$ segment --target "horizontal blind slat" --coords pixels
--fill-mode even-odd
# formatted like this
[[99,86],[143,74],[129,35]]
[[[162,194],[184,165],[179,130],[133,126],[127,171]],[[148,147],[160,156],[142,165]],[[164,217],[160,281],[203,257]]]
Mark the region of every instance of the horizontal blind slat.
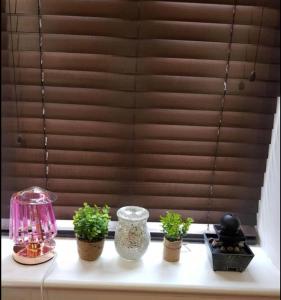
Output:
[[[169,20],[178,20],[183,21],[188,20],[196,22],[230,23],[232,16],[232,2],[226,3],[230,5],[221,5],[214,2],[213,4],[199,2],[197,3],[193,1],[178,1],[143,1],[141,4],[141,15],[142,19]],[[260,25],[261,12],[260,7],[246,6],[238,5],[236,9],[235,24],[254,25]],[[277,9],[265,8],[264,11],[263,22],[264,26],[275,27],[279,27],[279,23],[280,17]],[[264,4],[268,3],[267,0]]]
[[[209,184],[173,183],[165,183],[165,184],[157,182],[130,182],[106,180],[93,180],[71,179],[60,179],[50,178],[48,183],[49,185],[49,189],[56,192],[68,192],[99,193],[105,192],[108,193],[125,193],[132,184],[134,187],[135,194],[158,196],[180,196],[203,197],[209,197]],[[236,199],[243,198],[247,198],[251,200],[259,200],[260,194],[260,190],[259,188],[230,185],[214,185],[214,198],[226,198],[228,197]],[[17,177],[16,182],[16,187],[19,191],[25,187],[23,186],[31,186],[33,181],[39,183],[44,178],[35,178],[25,177],[23,178]]]
[[[192,1],[150,1],[138,1],[140,4],[142,18],[175,19],[185,20],[187,18],[199,22],[205,20],[212,22],[217,22],[228,23],[231,17],[232,0],[217,0],[213,1],[207,0],[200,0],[199,4]],[[57,2],[53,0],[44,0],[42,3],[42,13],[54,15],[71,15],[108,17],[112,17],[130,19],[135,19],[137,16],[137,9],[136,2],[130,1],[98,0],[61,0]],[[273,0],[267,0],[266,2],[262,0],[239,0],[237,10],[237,22],[250,23],[259,24],[260,18],[260,10],[258,6],[264,5],[267,9],[264,17],[266,25],[279,26],[278,16],[279,17],[277,10],[281,7],[279,1]],[[36,0],[26,0],[22,3],[18,3],[17,12],[21,14],[37,14],[37,4]],[[14,11],[15,5],[15,1],[11,1],[11,11]],[[7,5],[6,11],[9,11]],[[1,10],[4,11],[4,6]]]
[[[102,0],[62,0],[58,1],[52,0],[42,0],[41,4],[42,6],[42,14],[65,15],[78,15],[91,16],[93,15],[107,17],[114,17],[131,19],[135,19],[137,16],[137,8],[136,3],[130,1]],[[20,14],[37,14],[38,5],[37,0],[27,0],[18,2],[17,11]],[[15,0],[11,0],[11,11],[15,11]],[[7,7],[6,11],[9,11]]]
[[[137,103],[137,107],[144,108],[156,108],[179,109],[212,110],[212,111],[216,110],[220,107],[221,99],[221,95],[184,93],[158,92],[142,92],[136,94]],[[224,111],[243,111],[272,114],[275,112],[277,99],[276,98],[244,96],[240,95],[226,95]]]
[[[98,72],[76,71],[55,70],[45,69],[45,85],[58,86],[80,87],[91,88],[100,88],[125,91],[134,91],[136,82],[136,91],[139,92],[153,91],[182,92],[219,94],[223,87],[224,78],[213,78],[185,76],[149,75],[140,75],[135,77],[131,75],[107,73]],[[237,95],[269,97],[278,97],[280,90],[280,86],[278,82],[253,81],[248,83],[242,92],[237,89],[240,82],[238,79],[229,79],[228,84],[228,94],[233,95]],[[16,68],[16,83],[23,85],[35,85],[40,83],[40,74],[39,69]],[[5,67],[2,68],[3,74],[3,79],[4,83],[13,83],[13,71]]]
[[[136,54],[136,40],[132,39],[98,36],[88,36],[70,35],[48,34],[43,34],[43,44],[42,51],[57,52],[86,53],[107,54],[134,57]],[[20,33],[18,34],[12,34],[14,49],[21,51],[39,51],[39,38],[37,33]],[[7,34],[2,34],[3,42],[8,40]],[[8,45],[11,50],[11,42]]]
[[[98,137],[66,135],[58,135],[48,134],[48,141],[49,149],[64,150],[70,150],[116,152],[130,153],[134,142],[135,153],[152,154],[187,155],[204,156],[215,156],[216,142],[199,141],[191,141],[167,140],[139,139],[135,141],[127,139],[121,139],[109,137]],[[266,159],[268,154],[268,146],[265,144],[257,144],[241,143],[225,142],[221,141],[218,150],[218,156],[227,157],[236,157],[256,159]],[[43,147],[43,134],[34,134],[24,133],[24,147],[37,148]],[[16,138],[9,135],[6,140],[4,146],[17,147]]]
[[[217,128],[213,126],[163,125],[161,124],[137,124],[129,126],[125,123],[115,122],[92,121],[76,120],[52,119],[46,119],[46,126],[48,126],[48,134],[81,136],[90,137],[98,136],[103,137],[114,137],[124,139],[128,139],[133,138],[133,129],[135,132],[135,137],[138,139],[149,139],[154,140],[165,139],[170,140],[170,144],[172,144],[178,140],[203,141],[217,141]],[[230,142],[260,144],[266,145],[270,140],[271,131],[262,129],[254,129],[223,127],[221,129],[221,142]],[[19,121],[22,133],[42,133],[42,122],[40,118],[20,118]],[[7,130],[11,132],[15,132],[15,118],[6,118]]]
[[[118,166],[131,167],[133,161],[136,167],[187,170],[213,170],[214,157],[210,156],[200,156],[151,154],[135,154],[134,156],[131,154],[119,152],[103,152],[60,150],[49,149],[49,162],[55,164],[103,166]],[[265,173],[266,161],[259,159],[242,158],[228,157],[217,157],[216,163],[217,165],[216,170],[221,171],[234,171]],[[3,157],[8,161],[37,163],[41,163],[43,161],[44,153],[43,149],[19,148],[7,148],[7,152]]]
[[[158,21],[155,20],[151,21],[141,21],[140,38],[145,39],[167,39],[201,41],[222,42],[227,43],[229,39],[230,24],[219,24],[191,22],[167,21]],[[279,34],[278,30],[263,28],[259,36],[259,27],[255,26],[239,25],[234,25],[233,32],[233,43],[250,44],[257,44],[258,40],[260,41],[260,45],[275,47],[280,46]]]
[[[173,40],[156,39],[152,40],[141,40],[139,48],[139,56],[149,57],[153,56],[158,57],[193,58],[194,59],[205,59],[226,60],[227,56],[227,43],[195,41],[181,41]],[[231,60],[238,61],[249,61],[253,62],[255,58],[255,54],[256,46],[247,44],[234,44],[232,46],[232,51]],[[264,63],[269,63],[280,64],[280,54],[278,48],[261,46],[258,53],[257,62]]]
[[[126,21],[118,19],[68,16],[42,16],[42,27],[43,33],[82,35],[95,35],[119,37],[130,38],[137,38],[137,21]],[[149,20],[145,21],[141,21],[140,25],[139,37],[143,39],[163,38],[206,41],[221,42],[228,42],[230,24],[222,24],[202,22],[190,22],[188,19],[186,22],[176,21],[170,21]],[[259,37],[259,27],[247,25],[234,25],[233,43],[257,44]],[[21,16],[11,18],[11,26],[9,21],[7,30],[30,33],[34,32],[38,32],[38,16]],[[279,35],[278,30],[270,28],[263,27],[260,36],[260,44],[268,46],[276,46],[280,45]]]
[[[132,107],[134,102],[134,92],[117,91],[101,89],[93,89],[85,88],[45,86],[45,98],[46,102],[82,104],[88,104],[109,106],[118,107]],[[37,86],[31,85],[28,86],[24,85],[17,85],[18,98],[24,101],[41,101],[41,86]],[[14,100],[14,86],[11,84],[3,84],[3,96],[8,100]]]
[[[132,127],[125,124],[113,122],[86,121],[80,120],[66,120],[46,119],[46,125],[48,128],[48,134],[59,134],[72,136],[76,135],[93,136],[115,137],[123,139],[130,138],[132,135]],[[42,133],[42,119],[38,118],[24,118],[19,120],[21,127],[21,131],[24,133]],[[8,129],[12,127],[15,123],[13,118],[7,118],[8,122],[10,122]]]
[[[134,74],[135,70],[135,59],[130,57],[121,57],[108,55],[96,54],[52,52],[44,52],[42,54],[44,70],[45,69],[72,70],[110,72],[115,73]],[[15,62],[15,66],[21,68],[40,68],[40,53],[35,51],[25,51],[21,52],[17,51],[11,52],[6,51],[2,53],[3,64],[5,61],[5,66],[13,66],[13,62]]]
[[[45,102],[58,103],[94,105],[98,105],[120,107],[134,107],[134,92],[115,91],[96,89],[45,86]],[[203,94],[160,92],[153,92],[140,92],[135,95],[136,99],[136,106],[142,108],[159,108],[182,109],[209,110],[216,111],[220,107],[221,99],[221,95],[211,94]],[[276,98],[262,97],[256,97],[240,95],[226,95],[225,107],[225,111],[240,111],[273,114],[275,113],[277,100]],[[17,85],[18,97],[22,101],[31,101],[29,102],[41,101],[41,86],[31,86]],[[14,99],[14,86],[10,84],[2,84],[2,94],[6,102]]]
[[[269,0],[265,2],[262,0],[237,0],[237,5],[245,5],[249,6],[250,5],[255,7],[256,6],[260,6],[264,5],[266,7],[278,8],[281,6],[280,5],[279,1],[273,0]],[[200,3],[221,4],[226,5],[233,5],[233,0],[200,0]],[[194,0],[161,0],[164,2],[189,2],[194,3]],[[149,0],[141,0],[144,1],[151,1]]]
[[[137,85],[137,90],[142,92],[149,91],[186,92],[197,93],[195,92],[210,94],[219,94],[223,89],[223,84],[224,80],[219,78],[192,77],[182,76],[151,75],[140,75],[136,77]],[[235,79],[228,79],[228,90],[227,94],[234,95],[256,96],[269,97],[278,97],[280,91],[280,87],[279,83],[275,83],[259,81],[248,82],[245,88],[242,92],[238,90],[238,86],[241,80]]]
[[[86,121],[101,121],[110,122],[131,123],[136,122],[133,126],[142,128],[142,124],[167,124],[165,127],[169,130],[169,125],[171,125],[171,130],[184,127],[177,127],[173,125],[206,126],[216,127],[220,118],[220,112],[216,111],[165,109],[139,109],[135,112],[130,108],[118,108],[89,105],[67,104],[46,103],[45,108],[48,114],[48,119],[52,119]],[[240,128],[263,129],[272,129],[273,116],[268,114],[261,114],[242,112],[225,112],[224,115],[222,126],[226,127],[237,128],[238,132]],[[21,101],[18,105],[19,112],[19,117],[26,118],[40,118],[42,114],[42,104],[35,102],[25,102]],[[6,117],[17,117],[14,108],[14,104],[10,101],[3,101],[3,109],[7,110]],[[264,131],[260,132],[266,136],[271,132]],[[23,118],[21,122],[26,122]],[[93,130],[95,129],[93,123]],[[154,125],[147,125],[152,127]]]
[[[49,178],[53,178],[57,179],[61,178],[72,179],[90,179],[121,180],[125,180],[129,182],[133,180],[142,182],[185,183],[208,184],[212,179],[215,184],[232,185],[255,187],[259,187],[263,182],[263,173],[238,172],[224,171],[216,171],[213,177],[213,170],[179,170],[175,169],[141,168],[139,167],[135,169],[128,167],[104,166],[89,166],[69,165],[55,164],[49,163]],[[16,162],[14,163],[7,163],[7,176],[24,177],[44,177],[45,171],[45,165],[42,163],[28,163]]]
[[[120,19],[106,18],[88,17],[66,16],[62,16],[42,15],[42,32],[45,33],[61,34],[84,35],[95,35],[119,37],[130,38],[137,38],[137,26],[136,21],[128,21]],[[17,16],[13,15],[7,24],[7,31],[15,31],[23,33],[34,33],[39,31],[38,26],[38,15],[30,16]]]
[[[44,69],[70,70],[85,71],[95,71],[128,74],[134,74],[135,70],[135,59],[128,57],[121,57],[108,55],[94,54],[62,53],[64,52],[43,52]],[[207,60],[191,59],[169,58],[149,58],[138,58],[138,74],[165,75],[177,75],[203,77],[215,77],[224,78],[225,72],[225,61],[221,60]],[[12,57],[12,52],[6,51],[2,53],[3,66],[12,66],[14,61],[17,68],[40,68],[39,52],[32,51],[14,52]],[[261,81],[280,81],[280,65],[274,64],[258,64],[256,66],[257,73],[256,80]],[[253,67],[252,63],[242,62],[231,62],[230,67],[229,78],[244,78],[251,73]]]
[[[44,73],[45,85],[58,86],[81,87],[92,88],[100,88],[116,90],[133,91],[134,89],[134,76],[130,75],[98,72],[79,71],[57,70],[44,69]],[[41,77],[40,76],[40,69],[24,68],[16,68],[15,71],[16,83],[23,85],[36,85],[40,84]],[[3,83],[12,83],[14,79],[13,72],[11,68],[2,68],[3,76]]]
[[[62,35],[50,34],[43,34],[43,51],[54,52],[89,53],[114,55],[136,57],[137,39],[129,39],[97,36]],[[160,57],[190,58],[197,59],[203,59],[226,60],[227,56],[228,43],[199,41],[167,40],[165,39],[144,39],[139,41],[138,57],[149,57],[153,56]],[[30,33],[24,34],[12,34],[13,39],[14,49],[22,51],[39,51],[38,34]],[[234,43],[232,46],[232,60],[237,61],[248,61],[253,62],[255,59],[256,45]],[[280,64],[280,52],[278,47],[261,46],[258,51],[257,62],[271,64]],[[11,50],[11,43],[8,43],[8,33],[2,33],[2,40],[4,48],[8,46]]]

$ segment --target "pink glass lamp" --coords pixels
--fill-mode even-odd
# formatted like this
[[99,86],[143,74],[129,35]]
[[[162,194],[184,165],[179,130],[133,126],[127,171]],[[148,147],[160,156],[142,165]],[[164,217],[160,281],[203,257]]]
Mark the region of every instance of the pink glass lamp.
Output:
[[14,241],[13,254],[13,258],[19,263],[32,265],[42,263],[51,259],[54,255],[55,242],[53,238],[54,238],[57,232],[56,223],[52,203],[57,198],[55,194],[39,187],[33,187],[14,193],[11,198],[10,205],[10,213],[9,236]]

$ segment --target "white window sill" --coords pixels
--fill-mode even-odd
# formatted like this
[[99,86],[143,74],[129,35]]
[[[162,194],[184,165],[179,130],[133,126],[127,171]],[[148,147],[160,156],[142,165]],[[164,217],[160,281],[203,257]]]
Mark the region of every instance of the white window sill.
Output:
[[[88,290],[97,291],[101,290],[114,291],[162,292],[191,294],[226,295],[231,295],[274,297],[271,299],[279,299],[280,289],[279,283],[280,272],[271,262],[259,245],[250,247],[256,255],[244,273],[234,272],[214,272],[210,263],[206,246],[202,244],[188,243],[189,251],[186,247],[182,247],[181,258],[178,263],[169,263],[162,260],[162,242],[155,241],[151,242],[147,251],[140,261],[126,261],[119,257],[115,250],[114,241],[106,239],[104,250],[101,257],[96,262],[87,262],[79,259],[75,239],[69,238],[56,238],[57,245],[56,249],[57,255],[49,274],[45,279],[44,290],[53,289],[74,290]],[[13,261],[11,254],[13,243],[6,237],[2,237],[2,288],[35,288],[40,291],[41,281],[52,261],[37,266],[24,266]]]

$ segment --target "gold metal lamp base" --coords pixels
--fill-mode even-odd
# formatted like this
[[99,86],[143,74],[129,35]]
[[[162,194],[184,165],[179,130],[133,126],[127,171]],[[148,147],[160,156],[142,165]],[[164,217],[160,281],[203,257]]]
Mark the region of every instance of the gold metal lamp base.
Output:
[[51,259],[55,256],[55,253],[53,249],[48,247],[44,246],[40,249],[36,253],[31,256],[30,250],[26,247],[23,248],[18,246],[14,246],[12,256],[16,262],[27,265],[33,265],[40,264],[46,262]]

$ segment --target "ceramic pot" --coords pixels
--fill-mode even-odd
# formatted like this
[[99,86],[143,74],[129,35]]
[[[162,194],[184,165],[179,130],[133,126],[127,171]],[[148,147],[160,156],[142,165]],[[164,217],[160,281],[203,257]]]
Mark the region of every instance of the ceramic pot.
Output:
[[163,256],[164,260],[168,261],[169,262],[175,262],[179,261],[180,257],[180,252],[182,244],[182,240],[174,241],[170,241],[165,238],[164,239],[164,249]]
[[100,257],[101,254],[103,250],[104,244],[104,239],[100,241],[92,242],[87,241],[83,240],[77,239],[77,242],[78,252],[81,259],[89,261],[93,261]]
[[117,212],[118,222],[117,227],[115,233],[115,238],[114,240],[116,249],[119,255],[123,258],[130,260],[135,260],[140,259],[142,255],[146,252],[150,241],[150,234],[147,228],[147,220],[149,216],[149,212],[145,209],[141,207],[133,206],[128,206],[120,208]]

